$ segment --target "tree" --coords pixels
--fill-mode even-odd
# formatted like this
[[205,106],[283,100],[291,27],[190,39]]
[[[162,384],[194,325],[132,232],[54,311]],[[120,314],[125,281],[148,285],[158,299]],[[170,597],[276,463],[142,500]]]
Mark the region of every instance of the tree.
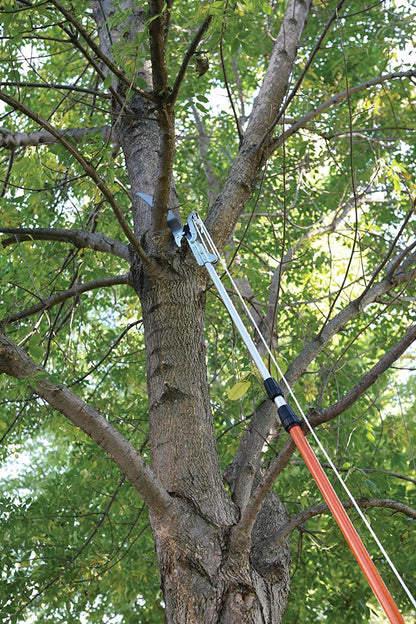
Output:
[[[416,29],[410,13],[394,3],[283,1],[137,2],[133,0],[60,3],[21,1],[2,2],[2,130],[2,316],[0,356],[3,389],[1,430],[3,460],[16,452],[20,464],[7,463],[9,478],[2,489],[5,581],[1,607],[13,622],[32,615],[35,621],[162,622],[208,622],[366,621],[377,608],[295,451],[283,432],[228,318],[185,243],[178,249],[167,226],[168,208],[183,216],[197,207],[217,247],[223,252],[256,321],[270,346],[340,470],[344,470],[377,529],[387,540],[408,584],[414,559],[409,536],[416,514],[412,506],[414,425],[405,418],[413,402],[410,384],[399,384],[393,368],[406,368],[405,352],[415,340],[414,308],[416,260],[414,236],[414,70],[406,66],[404,52]],[[389,570],[380,566],[405,613],[411,614],[409,604]],[[290,599],[291,535],[295,558]],[[154,567],[153,542],[156,550],[161,592]]]

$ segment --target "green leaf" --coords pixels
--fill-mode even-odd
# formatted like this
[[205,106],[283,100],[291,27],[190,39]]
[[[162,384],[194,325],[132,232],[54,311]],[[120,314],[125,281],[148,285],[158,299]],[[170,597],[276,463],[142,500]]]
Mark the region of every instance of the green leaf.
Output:
[[251,382],[244,380],[245,381],[240,381],[235,384],[228,392],[228,398],[232,401],[236,401],[243,397],[247,392],[251,385]]

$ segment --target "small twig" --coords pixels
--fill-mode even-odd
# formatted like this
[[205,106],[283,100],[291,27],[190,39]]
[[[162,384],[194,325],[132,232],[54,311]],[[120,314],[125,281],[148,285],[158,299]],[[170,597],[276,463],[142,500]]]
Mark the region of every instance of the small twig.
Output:
[[178,96],[179,90],[185,76],[187,69],[192,58],[203,36],[207,30],[210,24],[212,19],[212,15],[208,15],[204,20],[198,30],[190,44],[187,50],[178,73],[176,78],[172,89],[171,100],[174,104]]

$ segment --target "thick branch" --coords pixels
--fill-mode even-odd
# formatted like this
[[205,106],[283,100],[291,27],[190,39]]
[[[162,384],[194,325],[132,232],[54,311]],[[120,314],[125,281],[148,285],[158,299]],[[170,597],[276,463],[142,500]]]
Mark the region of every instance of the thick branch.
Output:
[[167,85],[167,75],[165,51],[165,44],[167,36],[168,20],[168,11],[165,3],[161,0],[150,0],[149,5],[149,25],[150,43],[153,83],[155,94],[160,95],[162,91],[166,89]]
[[36,229],[28,228],[0,228],[0,234],[8,234],[12,236],[1,241],[2,246],[6,247],[15,243],[24,241],[43,240],[51,240],[70,243],[80,249],[88,248],[93,250],[111,254],[125,260],[130,261],[130,255],[128,246],[126,244],[101,234],[93,233],[82,230],[72,230],[41,228]]
[[273,425],[277,425],[276,416],[276,406],[270,401],[265,401],[256,411],[243,435],[232,463],[226,470],[226,478],[227,482],[230,486],[233,500],[239,508],[241,510],[245,509],[253,489],[253,484],[260,467],[260,458],[262,451],[270,436]]
[[115,462],[143,499],[152,513],[159,517],[165,513],[173,501],[156,476],[133,446],[106,420],[104,416],[64,386],[54,384],[50,381],[44,368],[39,366],[19,347],[3,334],[0,334],[0,373],[4,373],[18,379],[26,379],[29,387],[48,403],[52,407],[60,412],[95,441]]
[[174,113],[173,105],[167,104],[162,107],[159,114],[160,122],[160,131],[161,142],[160,146],[157,178],[157,182],[153,198],[152,211],[152,227],[155,232],[160,231],[166,228],[166,223],[172,184],[173,167],[175,148],[175,136]]
[[121,284],[130,284],[130,273],[124,275],[107,277],[79,284],[65,291],[53,295],[26,309],[11,315],[0,320],[0,324],[3,328],[8,324],[27,318],[39,312],[50,309],[60,303],[89,291]]
[[241,146],[226,183],[207,219],[207,225],[217,245],[220,249],[224,246],[253,191],[261,165],[268,154],[269,142],[263,142],[262,138],[275,118],[282,104],[303,30],[312,4],[311,0],[289,0],[279,33],[274,46],[268,69],[258,95],[255,101],[249,123]]
[[258,514],[268,493],[270,492],[276,479],[286,466],[296,448],[294,443],[290,437],[279,452],[270,468],[265,475],[263,475],[260,483],[250,497],[245,508],[241,510],[241,516],[238,524],[233,527],[231,535],[231,541],[238,543],[244,543],[249,544],[252,530]]
[[339,0],[339,1],[335,9],[321,33],[308,60],[303,69],[295,85],[285,100],[284,107],[281,107],[272,123],[270,125],[263,137],[261,141],[262,142],[269,138],[277,124],[281,122],[284,114],[297,93],[314,60],[322,45],[334,21],[339,20],[340,11],[345,0]]
[[[293,517],[276,531],[271,540],[275,544],[283,540],[295,529],[303,525],[305,522],[313,517],[329,512],[329,507],[325,504],[320,504],[305,510]],[[399,512],[413,519],[416,519],[416,510],[405,504],[391,499],[367,499],[361,498],[356,501],[362,509],[383,508],[391,509],[395,512]],[[341,502],[345,509],[350,509],[354,507],[352,501],[346,500]]]
[[101,134],[104,141],[108,141],[111,137],[111,127],[98,127],[96,128],[86,128],[62,130],[55,130],[59,134],[59,138],[46,130],[34,132],[13,132],[4,128],[0,128],[0,148],[15,149],[15,148],[24,147],[55,144],[61,141],[61,137],[69,137],[78,142],[82,141],[85,137],[91,134]]
[[168,78],[165,51],[170,21],[170,10],[168,4],[160,0],[149,0],[149,16],[150,20],[149,27],[153,86],[159,103],[160,150],[156,185],[153,197],[152,216],[153,221],[152,226],[154,231],[160,231],[165,229],[171,191],[175,145],[174,109],[172,95],[168,89]]

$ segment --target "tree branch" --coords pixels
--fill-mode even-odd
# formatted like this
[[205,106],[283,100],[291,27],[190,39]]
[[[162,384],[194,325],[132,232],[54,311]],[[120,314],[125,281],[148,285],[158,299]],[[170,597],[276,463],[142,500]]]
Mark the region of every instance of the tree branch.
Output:
[[340,0],[321,33],[310,55],[308,60],[303,68],[301,73],[295,85],[285,100],[284,106],[281,107],[272,123],[266,131],[261,140],[262,143],[269,138],[273,130],[281,120],[290,103],[294,98],[298,91],[314,60],[321,47],[326,36],[335,20],[339,20],[340,15],[340,11],[345,0]]
[[27,88],[25,87],[34,88],[45,88],[49,89],[58,90],[72,91],[89,94],[99,98],[109,99],[110,95],[101,91],[96,90],[89,88],[75,85],[44,82],[14,81],[0,81],[0,87],[16,87]]
[[130,442],[109,423],[102,414],[89,405],[63,385],[57,385],[51,382],[45,369],[37,364],[27,355],[25,351],[12,342],[5,334],[0,334],[0,373],[4,373],[18,379],[26,379],[29,387],[52,407],[60,412],[65,416],[77,427],[83,431],[89,436],[111,457],[145,502],[152,514],[159,518],[164,515],[172,503],[172,499],[153,472]]
[[[278,529],[271,538],[271,542],[275,544],[280,542],[286,538],[292,531],[302,525],[308,520],[319,515],[330,512],[327,504],[321,504],[312,507],[301,512],[292,518]],[[416,510],[401,502],[390,499],[369,499],[361,498],[356,501],[362,509],[385,508],[401,513],[413,519],[416,519]],[[341,501],[344,508],[349,509],[354,507],[351,500]]]
[[[416,485],[416,479],[390,470],[386,470],[373,468],[368,468],[354,467],[355,470],[362,473],[369,473],[382,474],[387,476],[396,478],[404,480]],[[349,472],[350,468],[337,467],[338,472]],[[328,464],[322,462],[321,464],[323,468],[333,468]]]
[[[292,386],[309,365],[332,339],[334,335],[350,321],[358,316],[367,306],[376,301],[383,295],[389,292],[396,286],[402,283],[408,282],[416,276],[416,268],[415,270],[406,273],[402,273],[386,270],[387,277],[374,284],[369,288],[365,288],[362,294],[350,303],[331,319],[327,323],[320,331],[304,348],[301,352],[294,360],[287,370],[285,376],[288,385]],[[398,257],[403,258],[403,251]]]
[[89,35],[80,23],[74,16],[72,12],[64,7],[61,3],[56,0],[51,0],[51,2],[59,12],[63,14],[66,19],[76,30],[82,37],[93,52],[108,68],[120,81],[127,85],[130,90],[133,91],[146,100],[155,101],[154,95],[136,86],[125,74],[109,57],[104,54],[100,48]]
[[264,401],[256,411],[247,427],[241,439],[235,456],[231,464],[227,467],[225,475],[226,480],[230,487],[233,500],[240,510],[245,509],[251,495],[254,481],[260,469],[260,457],[264,447],[271,435],[273,424],[277,426],[276,409],[275,405],[270,401]]
[[62,130],[55,129],[60,138],[46,130],[34,132],[13,132],[4,128],[0,128],[0,148],[15,149],[15,148],[24,147],[55,144],[61,141],[62,137],[69,137],[73,139],[77,142],[81,141],[90,134],[101,134],[104,141],[110,140],[112,131],[110,127],[97,127],[95,128],[86,128]]
[[100,190],[111,206],[124,233],[143,262],[148,263],[149,261],[143,249],[130,228],[113,194],[98,174],[93,165],[88,162],[76,148],[47,121],[13,97],[5,93],[0,88],[0,99],[13,108],[29,117],[58,139],[68,150],[81,165],[90,178],[95,182]]
[[[231,534],[231,540],[237,543],[244,543],[249,544],[252,530],[258,514],[266,497],[271,490],[277,478],[287,465],[293,453],[297,449],[294,443],[290,437],[285,443],[274,460],[270,468],[262,476],[259,484],[251,494],[244,509],[240,509],[241,514],[239,522],[233,527]],[[275,411],[275,418],[277,422],[277,415]]]
[[416,70],[409,70],[405,72],[392,72],[369,80],[347,89],[333,96],[321,104],[317,106],[290,127],[287,131],[282,133],[278,138],[274,140],[271,147],[271,151],[274,151],[278,148],[291,136],[301,128],[307,126],[308,123],[329,108],[340,104],[346,100],[352,95],[358,92],[383,83],[396,78],[410,78],[416,76]]
[[[269,345],[273,345],[273,336],[275,319],[278,302],[278,297],[280,290],[280,282],[282,274],[288,268],[296,253],[302,246],[306,242],[315,237],[321,236],[328,232],[336,232],[350,211],[354,208],[357,203],[362,203],[367,197],[365,191],[358,197],[356,202],[351,201],[347,201],[344,206],[339,208],[333,212],[330,219],[322,219],[310,228],[307,233],[300,237],[297,242],[285,252],[273,273],[269,290],[269,295],[267,303],[267,312],[263,314],[260,306],[253,302],[254,298],[254,294],[249,281],[247,277],[241,278],[235,280],[242,295],[246,298],[249,309],[257,325],[260,329],[266,341]],[[266,352],[266,347],[262,341],[258,341],[257,347],[263,356]]]
[[60,303],[89,291],[121,284],[125,284],[129,285],[131,282],[130,274],[126,274],[119,276],[112,276],[94,280],[90,282],[79,284],[65,291],[53,295],[26,309],[11,315],[0,320],[0,326],[4,328],[8,324],[27,318],[39,312],[50,309]]
[[[312,412],[310,423],[315,426],[339,415],[354,403],[378,378],[384,372],[397,360],[416,338],[416,325],[409,329],[403,337],[364,377],[342,400],[333,406],[319,412]],[[258,512],[266,496],[279,475],[286,466],[296,448],[292,440],[288,439],[273,461],[270,467],[262,477],[260,484],[252,493],[245,508],[241,510],[240,521],[234,530],[237,536],[247,539],[250,533]],[[251,436],[256,435],[256,421],[252,421]],[[275,419],[277,415],[275,411]]]
[[342,399],[333,405],[327,408],[319,410],[311,409],[309,421],[314,426],[327,422],[337,417],[356,402],[371,386],[396,360],[400,358],[403,354],[416,339],[416,324],[409,327],[405,334],[363,377]]
[[330,220],[323,220],[320,226],[317,223],[292,246],[287,250],[273,275],[269,291],[269,297],[267,305],[267,311],[264,322],[265,327],[269,335],[269,341],[272,334],[276,311],[277,302],[277,298],[279,291],[279,285],[282,273],[286,270],[298,250],[307,242],[313,238],[329,232],[336,232],[349,213],[357,205],[366,200],[366,193],[362,193],[355,201],[353,199],[346,202],[343,208],[338,209],[334,211]]
[[155,232],[165,229],[171,191],[175,145],[175,131],[174,108],[172,94],[168,88],[168,79],[165,50],[169,30],[170,18],[170,12],[169,3],[165,3],[161,0],[149,0],[149,16],[150,20],[149,28],[153,86],[155,95],[158,101],[160,136],[160,145],[157,181],[153,195],[152,214],[152,227]]
[[160,96],[163,91],[167,88],[167,81],[168,79],[166,66],[165,47],[168,32],[169,18],[167,5],[161,0],[149,0],[149,22],[150,45],[153,83],[155,95]]
[[234,228],[240,214],[252,194],[262,163],[268,155],[269,141],[262,142],[262,138],[277,114],[282,104],[302,33],[312,4],[311,0],[289,0],[277,39],[274,45],[268,69],[254,104],[249,123],[239,150],[226,183],[207,219],[207,226],[217,246],[222,249]]
[[159,120],[161,132],[161,143],[160,147],[158,168],[157,181],[153,197],[152,212],[152,227],[155,232],[166,229],[166,224],[172,183],[173,167],[175,148],[175,135],[174,112],[173,104],[164,104],[159,111]]
[[204,20],[199,28],[190,44],[188,49],[185,55],[178,73],[173,86],[171,97],[172,102],[174,103],[178,96],[181,83],[182,83],[186,73],[186,71],[193,56],[203,36],[208,29],[212,19],[212,15],[208,15]]
[[108,253],[130,262],[130,255],[128,246],[120,241],[108,237],[104,235],[76,229],[72,230],[41,228],[34,229],[30,228],[0,228],[0,234],[8,234],[12,236],[2,240],[1,243],[4,248],[8,246],[22,241],[45,240],[51,240],[70,243],[81,250],[85,248],[101,252]]

